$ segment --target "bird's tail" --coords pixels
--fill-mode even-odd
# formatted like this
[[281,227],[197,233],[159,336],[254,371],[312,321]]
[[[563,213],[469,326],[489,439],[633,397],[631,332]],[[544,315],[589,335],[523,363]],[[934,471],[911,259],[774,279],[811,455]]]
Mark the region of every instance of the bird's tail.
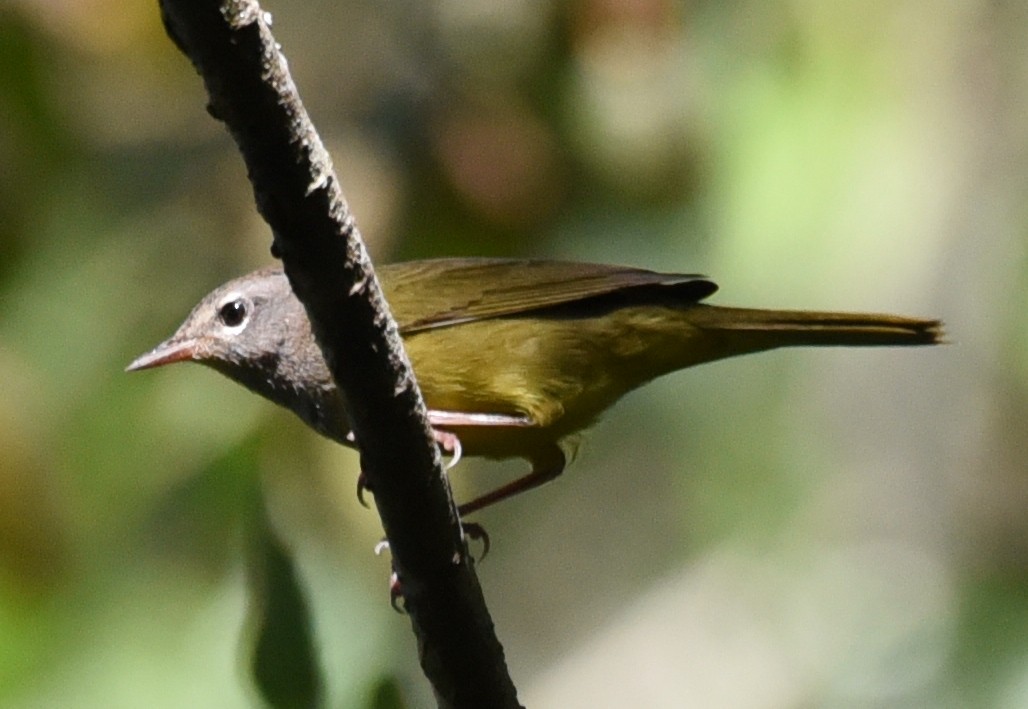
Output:
[[942,323],[938,320],[914,318],[882,314],[873,314],[746,309],[704,305],[697,305],[690,314],[690,323],[703,330],[721,332],[737,341],[744,341],[751,346],[753,351],[790,346],[909,346],[938,344],[943,341]]

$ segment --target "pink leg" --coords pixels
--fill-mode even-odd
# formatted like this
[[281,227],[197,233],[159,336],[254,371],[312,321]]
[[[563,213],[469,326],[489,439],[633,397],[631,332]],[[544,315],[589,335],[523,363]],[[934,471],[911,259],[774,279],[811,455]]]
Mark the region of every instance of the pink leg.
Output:
[[554,443],[545,453],[530,461],[534,467],[530,473],[459,506],[458,510],[462,517],[496,503],[540,486],[558,477],[563,471],[566,464],[566,458],[562,450]]

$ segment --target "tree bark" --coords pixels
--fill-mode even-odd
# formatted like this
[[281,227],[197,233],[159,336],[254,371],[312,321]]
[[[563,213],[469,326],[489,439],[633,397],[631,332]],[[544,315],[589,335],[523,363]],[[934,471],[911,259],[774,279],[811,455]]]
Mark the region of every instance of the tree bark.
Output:
[[308,117],[269,28],[268,17],[254,0],[159,0],[167,32],[202,75],[209,97],[208,112],[226,124],[243,154],[259,210],[273,231],[272,253],[281,258],[294,291],[305,306],[316,337],[349,410],[367,480],[374,493],[416,639],[421,665],[433,687],[440,707],[511,707],[520,706],[473,567],[460,522],[427,421],[425,406],[356,225],[343,196],[330,159]]

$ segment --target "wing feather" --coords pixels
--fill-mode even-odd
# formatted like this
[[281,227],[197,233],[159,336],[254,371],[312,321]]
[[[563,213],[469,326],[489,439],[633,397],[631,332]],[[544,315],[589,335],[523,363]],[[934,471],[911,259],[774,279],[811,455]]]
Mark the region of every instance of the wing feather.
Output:
[[634,294],[669,304],[685,304],[697,302],[715,291],[718,287],[703,276],[694,274],[664,274],[642,269],[583,263],[553,261],[479,258],[475,259],[437,259],[385,265],[377,270],[403,335],[478,320],[511,316],[579,302],[587,302],[617,293]]

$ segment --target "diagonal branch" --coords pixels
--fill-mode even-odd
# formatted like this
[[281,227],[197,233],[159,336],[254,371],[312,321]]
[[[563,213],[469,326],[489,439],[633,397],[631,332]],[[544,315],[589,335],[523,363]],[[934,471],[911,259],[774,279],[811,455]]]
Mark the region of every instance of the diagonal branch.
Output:
[[209,113],[226,123],[244,157],[259,209],[274,231],[273,254],[281,257],[293,288],[306,309],[318,341],[345,401],[361,452],[361,460],[388,537],[418,645],[421,666],[432,683],[441,707],[518,707],[516,693],[479,586],[427,421],[424,404],[357,228],[340,189],[329,158],[304,109],[268,25],[268,17],[254,0],[159,0],[168,33],[201,74],[209,94]]

